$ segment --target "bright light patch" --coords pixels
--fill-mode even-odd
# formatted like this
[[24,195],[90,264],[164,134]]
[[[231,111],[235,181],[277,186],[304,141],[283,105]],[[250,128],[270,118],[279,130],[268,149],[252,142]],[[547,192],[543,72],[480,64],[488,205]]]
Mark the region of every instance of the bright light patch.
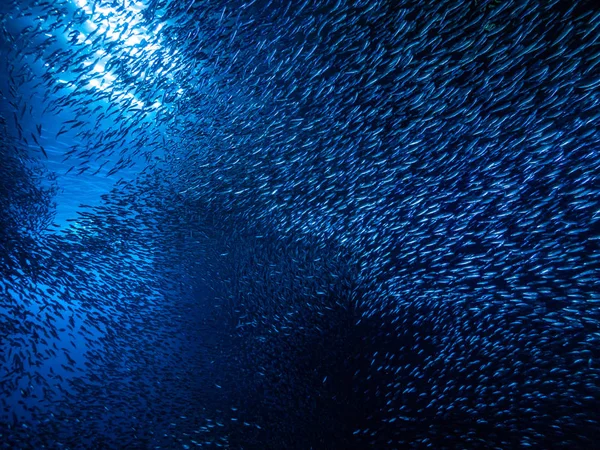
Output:
[[102,73],[104,72],[105,64],[103,61],[100,61],[94,66],[93,70],[98,73]]
[[[106,5],[96,5],[86,0],[73,0],[75,4],[89,16],[88,20],[83,24],[80,42],[90,45],[96,45],[100,42],[106,44],[116,41],[117,45],[110,55],[102,49],[97,50],[93,53],[101,59],[91,59],[83,63],[87,67],[92,66],[90,71],[98,76],[88,83],[88,87],[104,90],[109,90],[125,99],[134,99],[136,104],[143,105],[131,92],[135,91],[135,86],[131,85],[127,92],[117,88],[114,82],[119,80],[111,71],[106,71],[106,63],[112,58],[134,59],[137,61],[144,60],[148,61],[148,65],[156,57],[156,53],[163,49],[159,34],[160,30],[164,27],[164,23],[159,24],[150,31],[144,24],[142,14],[147,5],[140,1],[123,1],[118,8]],[[166,76],[173,79],[172,72],[180,65],[172,52],[171,57],[161,58],[162,65],[154,70],[154,76]],[[160,100],[148,105],[156,108],[162,105]],[[179,89],[177,94],[181,95],[183,91]]]
[[101,84],[101,80],[95,79],[93,79],[89,81],[88,86],[94,88],[100,89],[102,87]]

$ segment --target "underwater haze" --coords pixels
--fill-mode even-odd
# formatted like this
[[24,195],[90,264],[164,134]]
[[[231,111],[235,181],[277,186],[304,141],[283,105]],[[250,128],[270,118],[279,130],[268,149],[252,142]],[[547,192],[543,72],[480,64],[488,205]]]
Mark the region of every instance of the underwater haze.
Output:
[[234,449],[238,450],[467,449],[598,449],[600,438],[600,9],[594,0],[5,0],[0,3],[0,449]]

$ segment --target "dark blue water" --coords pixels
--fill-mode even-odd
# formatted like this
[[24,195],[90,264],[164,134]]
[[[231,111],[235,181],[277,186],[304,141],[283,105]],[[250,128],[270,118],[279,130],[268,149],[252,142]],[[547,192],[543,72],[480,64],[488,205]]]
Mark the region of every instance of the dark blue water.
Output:
[[201,1],[13,0],[0,5],[0,448],[7,449],[337,449],[596,448],[600,433],[597,403],[600,399],[600,15],[593,2],[489,1]]

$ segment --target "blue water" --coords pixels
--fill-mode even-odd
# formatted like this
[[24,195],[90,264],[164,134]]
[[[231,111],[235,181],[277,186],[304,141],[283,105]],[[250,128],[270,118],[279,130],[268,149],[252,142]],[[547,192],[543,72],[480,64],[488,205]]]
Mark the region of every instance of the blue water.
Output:
[[0,9],[0,449],[100,449],[217,448],[246,449],[595,448],[600,432],[596,406],[600,398],[600,157],[600,14],[586,2],[487,2],[333,1],[198,1],[16,0]]

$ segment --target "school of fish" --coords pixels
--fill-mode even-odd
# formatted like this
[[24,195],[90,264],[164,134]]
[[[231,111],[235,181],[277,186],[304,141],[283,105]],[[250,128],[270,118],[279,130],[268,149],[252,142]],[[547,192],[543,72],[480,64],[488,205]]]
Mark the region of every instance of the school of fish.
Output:
[[[594,1],[534,0],[292,0],[10,0],[0,10],[0,449],[522,449],[594,449],[600,437],[600,79],[600,11]],[[55,223],[57,203],[65,179],[80,181],[82,194],[97,180],[114,181],[94,204],[83,204],[67,226]]]

